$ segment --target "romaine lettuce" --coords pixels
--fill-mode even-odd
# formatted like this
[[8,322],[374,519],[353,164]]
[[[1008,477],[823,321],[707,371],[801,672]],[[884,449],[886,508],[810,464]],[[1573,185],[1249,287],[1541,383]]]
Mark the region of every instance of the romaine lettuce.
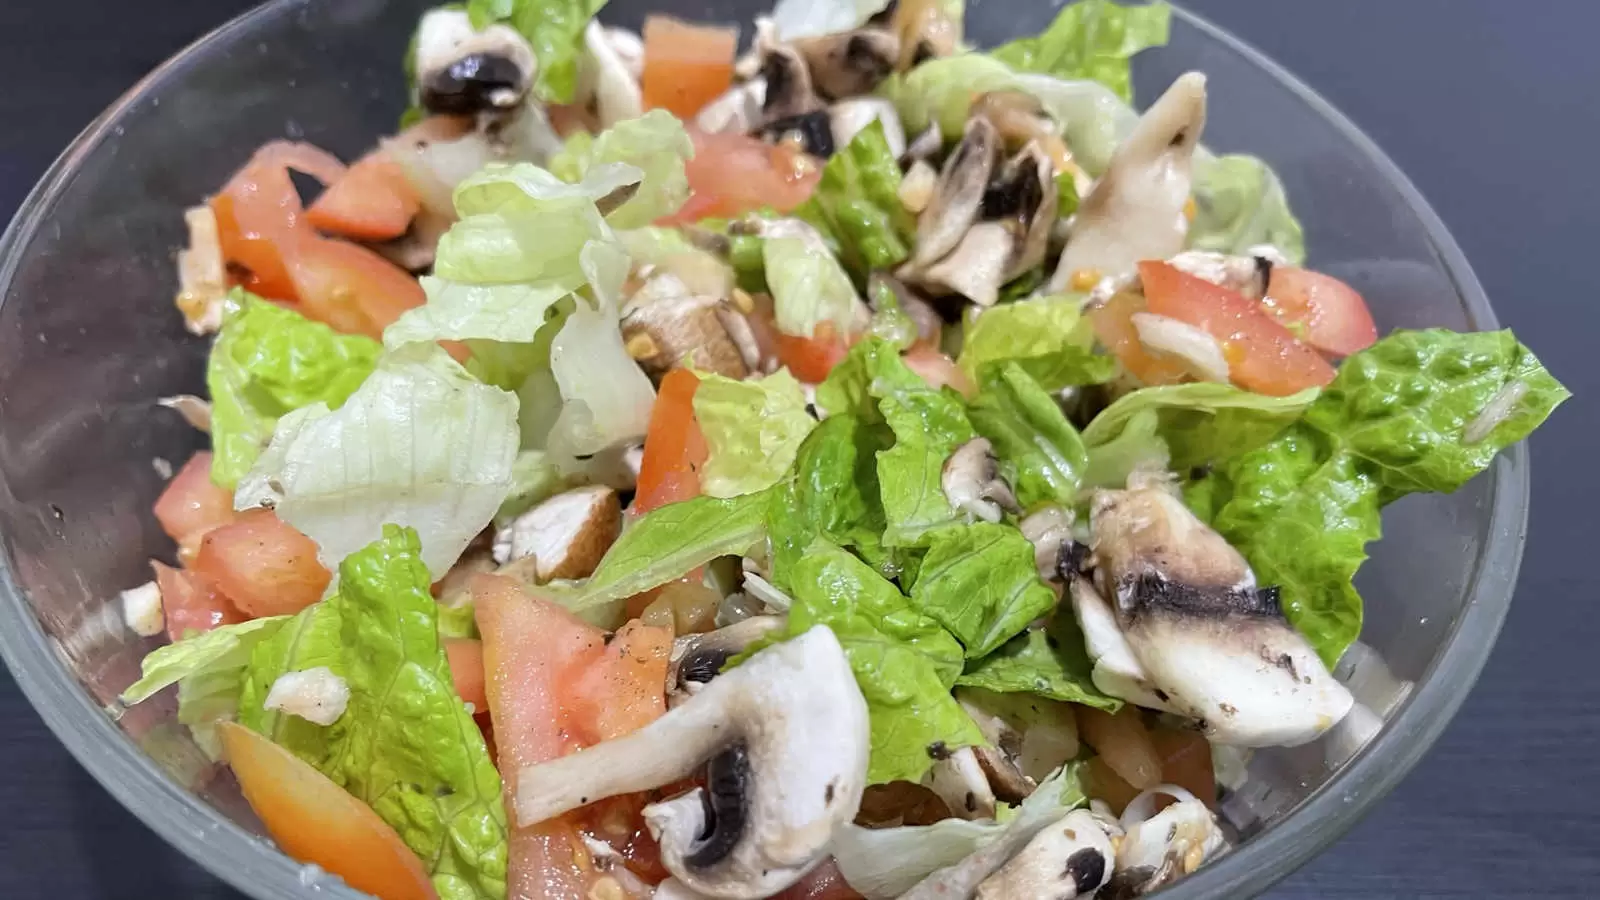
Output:
[[1043,625],[1030,627],[987,656],[969,662],[957,685],[1002,693],[1025,693],[1060,701],[1078,703],[1115,712],[1122,701],[1104,694],[1095,686],[1092,679],[1093,665],[1085,648],[1085,639],[1073,615],[1065,609]]
[[900,199],[901,171],[885,137],[881,121],[874,121],[829,159],[810,198],[796,212],[797,216],[812,223],[836,242],[846,265],[861,275],[876,270],[887,270],[908,258],[917,224]]
[[981,378],[985,367],[1002,362],[1015,362],[1046,390],[1053,391],[1069,386],[1100,383],[1110,380],[1117,366],[1113,357],[1096,352],[1094,333],[1087,318],[1081,314],[1081,297],[1069,295],[1040,297],[997,305],[980,313],[965,329],[958,364],[975,382]]
[[800,446],[790,477],[776,490],[769,513],[768,528],[771,541],[773,583],[783,590],[790,589],[792,568],[817,537],[853,550],[874,563],[887,578],[899,574],[893,566],[884,566],[890,557],[881,544],[885,518],[880,499],[876,461],[876,453],[892,445],[893,435],[883,423],[870,423],[852,414],[832,415],[817,426]]
[[1016,363],[1006,363],[987,371],[978,395],[968,406],[968,415],[976,431],[990,441],[1003,473],[1024,508],[1052,502],[1069,507],[1074,504],[1088,460],[1084,441],[1068,421],[1053,398]]
[[1155,408],[1147,408],[1133,412],[1113,435],[1096,435],[1097,442],[1084,435],[1088,461],[1081,481],[1085,487],[1121,489],[1126,485],[1129,475],[1135,471],[1166,471],[1170,465],[1171,454],[1166,442],[1160,435],[1161,418]]
[[1034,547],[1013,525],[982,522],[936,530],[927,536],[928,547],[910,592],[914,608],[943,625],[964,646],[967,659],[985,657],[1055,606],[1056,596],[1037,576]]
[[596,166],[611,163],[631,165],[641,171],[643,176],[633,197],[605,216],[608,223],[617,228],[638,228],[678,211],[690,193],[684,162],[693,156],[693,146],[681,122],[666,110],[652,110],[640,117],[619,122],[592,139],[568,143],[566,150],[551,161],[551,169],[568,181],[579,182]]
[[1171,468],[1180,472],[1209,465],[1261,446],[1297,420],[1319,395],[1315,387],[1284,398],[1251,393],[1226,384],[1196,383],[1142,388],[1125,394],[1096,416],[1085,429],[1082,440],[1092,448],[1114,443],[1125,433],[1131,420],[1144,411],[1154,411],[1157,423],[1156,430],[1168,448]]
[[1015,40],[994,49],[991,55],[1016,71],[1042,73],[1061,78],[1091,79],[1109,87],[1125,102],[1132,102],[1130,58],[1142,50],[1165,45],[1168,40],[1171,9],[1167,4],[1159,1],[1146,5],[1122,6],[1109,0],[1079,0],[1061,10],[1051,25],[1036,36]]
[[764,239],[761,244],[765,275],[773,300],[775,322],[778,330],[788,335],[811,338],[822,323],[831,323],[836,335],[854,334],[863,307],[852,282],[838,261],[822,242],[801,237],[773,236]]
[[1196,156],[1193,167],[1196,214],[1188,233],[1188,247],[1238,255],[1258,245],[1270,245],[1280,250],[1291,263],[1298,265],[1304,261],[1305,251],[1302,227],[1291,211],[1282,185],[1275,173],[1259,158],[1243,155],[1214,156],[1205,152]]
[[693,398],[694,415],[705,437],[708,455],[700,474],[702,491],[709,496],[725,498],[762,490],[778,482],[790,468],[802,442],[818,422],[806,411],[807,400],[798,382],[784,368],[766,377],[742,381],[704,372]]

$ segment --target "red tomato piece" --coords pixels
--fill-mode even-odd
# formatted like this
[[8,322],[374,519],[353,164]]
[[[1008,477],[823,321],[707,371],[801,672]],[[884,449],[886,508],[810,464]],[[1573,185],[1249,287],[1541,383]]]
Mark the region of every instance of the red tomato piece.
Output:
[[210,202],[217,220],[219,241],[226,261],[249,271],[253,288],[264,296],[286,301],[298,298],[291,268],[301,239],[308,232],[302,221],[303,207],[288,170],[301,171],[329,184],[342,178],[346,169],[336,158],[310,145],[280,141],[267,144],[257,151]]
[[1254,302],[1233,291],[1184,272],[1164,262],[1148,261],[1138,264],[1148,311],[1182,321],[1207,332],[1218,342],[1229,365],[1230,380],[1242,388],[1265,395],[1284,396],[1329,383],[1335,374],[1333,368],[1315,350],[1303,343]]
[[1297,267],[1275,266],[1272,270],[1263,307],[1292,332],[1302,335],[1304,340],[1323,352],[1339,356],[1346,356],[1372,345],[1377,339],[1377,329],[1367,305],[1359,293],[1342,281],[1331,276]]
[[902,356],[903,360],[910,369],[932,387],[937,388],[948,386],[969,398],[976,396],[977,387],[963,370],[946,354],[922,344],[916,344]]
[[664,505],[692,498],[700,494],[699,471],[709,456],[704,437],[694,417],[692,400],[699,385],[698,378],[688,369],[675,369],[668,372],[660,384],[646,436],[635,498],[629,510],[635,514],[642,514]]
[[319,230],[362,241],[382,241],[397,238],[405,234],[420,208],[420,197],[407,178],[403,167],[380,148],[371,152],[351,166],[343,177],[329,185],[308,211],[306,219]]
[[270,510],[254,509],[240,514],[234,521],[207,532],[192,567],[227,597],[239,611],[251,618],[293,614],[318,601],[331,579],[331,573],[319,562],[316,542],[286,523]]
[[839,871],[833,858],[829,857],[815,867],[797,882],[782,892],[774,896],[773,900],[860,900],[861,894],[849,886]]
[[815,159],[791,147],[771,145],[744,134],[730,133],[707,134],[691,129],[695,153],[685,166],[691,193],[688,202],[675,214],[662,220],[662,224],[689,224],[708,217],[734,218],[766,207],[787,213],[806,201],[820,178],[820,167]]
[[245,618],[214,585],[196,572],[170,567],[152,559],[151,564],[161,596],[168,638],[175,643],[190,633],[208,631],[220,626],[243,622]]
[[672,629],[648,626],[636,620],[629,622],[613,636],[599,660],[592,662],[572,686],[573,696],[569,704],[571,715],[591,728],[587,738],[592,744],[630,733],[660,717],[665,711],[664,687],[673,639]]
[[1091,324],[1099,341],[1111,351],[1126,370],[1145,385],[1153,386],[1178,383],[1186,377],[1186,369],[1181,365],[1148,352],[1140,340],[1132,321],[1133,314],[1146,311],[1145,300],[1137,294],[1125,292],[1115,295],[1106,303],[1088,311]]
[[380,340],[384,328],[407,310],[423,304],[426,298],[420,284],[408,273],[370,249],[343,241],[312,236],[301,240],[293,268],[293,277],[303,313],[344,333],[361,334]]
[[815,384],[822,382],[836,365],[845,358],[849,348],[848,342],[839,335],[831,322],[822,322],[816,326],[811,337],[795,336],[774,330],[777,359],[800,381]]
[[683,120],[690,120],[707,104],[728,90],[732,82],[738,35],[737,28],[691,24],[668,16],[650,15],[645,20],[642,32],[644,47],[644,64],[640,83],[645,109],[664,108]]
[[191,560],[206,532],[232,521],[235,517],[232,492],[213,483],[210,476],[213,454],[208,451],[201,451],[194,454],[170,481],[156,502],[153,512],[165,532],[180,545],[180,558]]
[[342,878],[351,887],[384,900],[436,900],[437,895],[419,858],[373,810],[306,763],[272,741],[234,722],[222,723],[219,734],[230,765],[248,802],[283,852],[296,860],[316,865]]
[[458,695],[464,702],[472,705],[475,711],[486,711],[488,707],[485,683],[483,648],[481,640],[466,638],[445,638],[444,645],[454,686]]
[[1162,761],[1162,781],[1185,789],[1209,806],[1216,808],[1217,792],[1210,743],[1196,731],[1160,727],[1150,730],[1151,741]]

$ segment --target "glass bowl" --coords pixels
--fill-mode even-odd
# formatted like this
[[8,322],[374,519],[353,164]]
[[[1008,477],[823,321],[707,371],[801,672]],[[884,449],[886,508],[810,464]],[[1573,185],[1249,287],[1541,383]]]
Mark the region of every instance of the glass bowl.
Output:
[[[115,701],[155,642],[134,637],[119,620],[116,592],[148,579],[147,558],[170,558],[174,550],[150,514],[166,465],[180,465],[204,440],[154,399],[201,389],[206,342],[187,335],[173,306],[175,250],[185,241],[181,210],[216,189],[257,145],[277,137],[305,138],[349,159],[393,127],[403,104],[401,57],[422,4],[374,0],[276,0],[221,27],[161,66],[97,119],[54,164],[0,242],[0,649],[21,687],[63,743],[110,792],[160,834],[220,877],[259,899],[301,897],[315,883],[333,898],[359,895],[274,851],[228,775],[207,763],[174,720],[171,702],[121,711]],[[1368,605],[1363,642],[1339,668],[1372,716],[1315,746],[1256,754],[1246,782],[1223,806],[1245,843],[1163,894],[1172,897],[1237,897],[1262,890],[1335,840],[1418,762],[1469,692],[1507,611],[1521,554],[1528,496],[1528,455],[1519,445],[1454,496],[1413,496],[1385,511],[1386,537],[1356,579]],[[1138,57],[1135,82],[1143,102],[1183,70],[1202,69],[1210,77],[1209,147],[1258,154],[1275,166],[1304,225],[1313,264],[1350,282],[1368,298],[1381,328],[1436,325],[1465,331],[1497,327],[1488,302],[1454,241],[1412,185],[1375,146],[1331,106],[1275,64],[1213,25],[1179,10],[1168,47]],[[974,42],[989,45],[1042,27],[1054,13],[1048,4],[973,0],[967,17]],[[768,2],[615,0],[606,19],[635,26],[648,8],[744,23]]]

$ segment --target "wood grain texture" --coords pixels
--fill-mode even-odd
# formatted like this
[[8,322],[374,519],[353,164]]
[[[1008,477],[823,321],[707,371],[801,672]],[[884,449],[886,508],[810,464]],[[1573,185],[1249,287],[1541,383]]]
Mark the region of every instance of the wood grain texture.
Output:
[[[1599,781],[1600,616],[1591,607],[1600,596],[1588,515],[1600,505],[1591,451],[1600,435],[1600,368],[1595,362],[1600,305],[1591,261],[1600,255],[1600,180],[1595,174],[1600,135],[1600,59],[1590,44],[1600,25],[1600,4],[1579,0],[1511,4],[1496,0],[1312,3],[1307,0],[1191,0],[1190,6],[1254,43],[1328,97],[1396,159],[1442,216],[1476,268],[1500,315],[1578,395],[1534,440],[1534,509],[1517,602],[1482,680],[1445,736],[1414,773],[1344,840],[1269,895],[1276,898],[1600,897],[1600,811],[1590,798]],[[82,0],[72,3],[0,1],[0,213],[8,216],[56,153],[109,102],[161,59],[248,4],[239,0]],[[59,747],[4,674],[0,679],[0,898],[49,896],[63,900],[238,897],[173,851],[104,793]]]

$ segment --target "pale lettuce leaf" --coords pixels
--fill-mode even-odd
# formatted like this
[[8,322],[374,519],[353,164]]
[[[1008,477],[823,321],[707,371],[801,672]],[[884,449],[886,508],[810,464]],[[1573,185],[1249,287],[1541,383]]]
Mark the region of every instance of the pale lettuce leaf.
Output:
[[552,160],[551,169],[577,182],[601,165],[619,163],[634,167],[643,173],[636,193],[622,205],[606,215],[607,222],[615,228],[639,228],[678,211],[690,193],[684,162],[693,156],[693,145],[681,122],[668,111],[656,109],[638,118],[621,121],[589,141],[569,142],[563,154]]
[[702,373],[693,398],[694,416],[704,435],[709,455],[700,473],[702,491],[709,496],[725,498],[763,490],[778,482],[790,468],[802,442],[818,423],[807,411],[807,401],[799,383],[784,368],[768,376],[741,381],[710,373]]
[[775,319],[778,330],[788,335],[811,338],[822,323],[831,323],[836,335],[852,334],[860,314],[861,304],[854,286],[838,261],[822,242],[786,236],[765,238],[761,243],[765,276],[773,298]]
[[1156,413],[1156,431],[1168,448],[1171,468],[1181,472],[1242,454],[1260,446],[1297,420],[1319,395],[1315,387],[1282,398],[1248,392],[1226,384],[1196,383],[1142,388],[1123,395],[1096,416],[1084,430],[1083,439],[1090,447],[1101,447],[1118,441],[1136,416],[1147,410]]
[[965,328],[957,363],[975,382],[981,378],[986,367],[1005,362],[1016,363],[1045,390],[1052,391],[1075,385],[1096,384],[1111,380],[1116,370],[1115,358],[1096,351],[1094,333],[1089,321],[1081,312],[1082,298],[1076,295],[1051,295],[1001,304],[980,312]]
[[1050,26],[1035,36],[1017,39],[991,50],[994,57],[1019,72],[1036,72],[1061,78],[1088,79],[1104,84],[1125,102],[1132,102],[1130,59],[1140,51],[1165,45],[1168,41],[1171,10],[1165,2],[1125,6],[1106,0],[1080,0],[1062,9]]

